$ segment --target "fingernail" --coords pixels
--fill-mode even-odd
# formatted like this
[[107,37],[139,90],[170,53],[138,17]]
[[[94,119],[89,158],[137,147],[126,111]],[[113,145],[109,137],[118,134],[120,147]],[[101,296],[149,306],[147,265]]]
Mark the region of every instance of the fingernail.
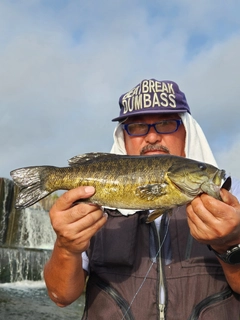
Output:
[[87,193],[91,193],[91,194],[95,192],[95,188],[92,186],[86,186],[84,189],[86,194]]
[[105,211],[103,214],[103,217],[104,215],[106,219],[108,219],[108,215]]

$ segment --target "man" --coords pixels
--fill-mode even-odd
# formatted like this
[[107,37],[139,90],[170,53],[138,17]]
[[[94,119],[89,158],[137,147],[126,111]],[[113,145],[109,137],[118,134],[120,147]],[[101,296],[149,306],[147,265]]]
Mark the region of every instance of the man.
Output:
[[[131,211],[103,209],[97,206],[83,203],[73,206],[75,200],[87,198],[96,191],[91,187],[80,187],[62,194],[50,211],[51,221],[57,237],[51,258],[45,268],[45,279],[50,297],[60,306],[67,306],[81,295],[85,287],[86,277],[89,276],[86,291],[86,304],[83,319],[133,319],[142,320],[161,319],[176,320],[190,319],[213,320],[238,319],[240,314],[240,248],[240,205],[236,197],[226,190],[221,190],[222,201],[217,200],[208,195],[203,194],[196,198],[187,206],[182,206],[167,213],[150,224],[145,224],[146,212],[138,212],[133,215]],[[214,158],[202,130],[192,117],[185,96],[173,81],[144,80],[130,91],[120,97],[120,116],[112,120],[119,121],[114,133],[114,143],[111,153],[134,155],[170,154],[194,159],[216,165]]]

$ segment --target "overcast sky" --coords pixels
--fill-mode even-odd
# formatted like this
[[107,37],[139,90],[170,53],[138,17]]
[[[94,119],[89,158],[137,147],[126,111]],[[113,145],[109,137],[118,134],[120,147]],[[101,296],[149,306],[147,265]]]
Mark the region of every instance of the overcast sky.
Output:
[[0,0],[0,142],[1,148],[0,177],[10,178],[9,171],[22,166],[49,164],[66,167],[68,159],[77,154],[94,151],[109,151],[112,144],[112,134],[115,124],[110,121],[119,114],[118,100],[120,95],[131,89],[143,79],[154,78],[160,80],[169,79],[177,82],[186,96],[194,117],[202,127],[212,148],[220,167],[225,169],[235,177],[240,178],[240,87],[240,0],[203,0],[199,1],[187,0],[113,0],[72,0]]

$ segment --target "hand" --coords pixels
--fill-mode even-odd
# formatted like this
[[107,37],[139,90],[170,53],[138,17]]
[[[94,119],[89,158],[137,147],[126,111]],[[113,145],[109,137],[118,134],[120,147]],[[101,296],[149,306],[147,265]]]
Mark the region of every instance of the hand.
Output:
[[187,214],[188,222],[192,236],[198,241],[207,244],[211,245],[213,249],[220,253],[223,253],[232,246],[240,243],[240,205],[236,197],[223,188],[220,192],[223,201],[217,200],[207,194],[203,194],[194,199],[187,207]]
[[53,228],[57,235],[56,245],[64,249],[68,252],[74,254],[83,252],[88,248],[91,237],[103,226],[107,219],[107,215],[103,213],[102,208],[97,205],[82,203],[73,206],[73,203],[78,200],[88,198],[94,194],[95,190],[93,187],[79,187],[62,194],[50,210],[50,217]]

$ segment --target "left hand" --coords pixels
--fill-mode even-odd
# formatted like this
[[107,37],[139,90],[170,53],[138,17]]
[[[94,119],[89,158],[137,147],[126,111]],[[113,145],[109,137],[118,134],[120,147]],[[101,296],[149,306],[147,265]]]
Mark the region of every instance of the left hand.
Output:
[[226,190],[222,188],[220,192],[223,201],[220,201],[206,194],[203,194],[194,199],[187,207],[187,216],[188,222],[192,236],[198,241],[210,245],[215,250],[220,253],[223,253],[231,247],[240,243],[240,205],[236,197]]

